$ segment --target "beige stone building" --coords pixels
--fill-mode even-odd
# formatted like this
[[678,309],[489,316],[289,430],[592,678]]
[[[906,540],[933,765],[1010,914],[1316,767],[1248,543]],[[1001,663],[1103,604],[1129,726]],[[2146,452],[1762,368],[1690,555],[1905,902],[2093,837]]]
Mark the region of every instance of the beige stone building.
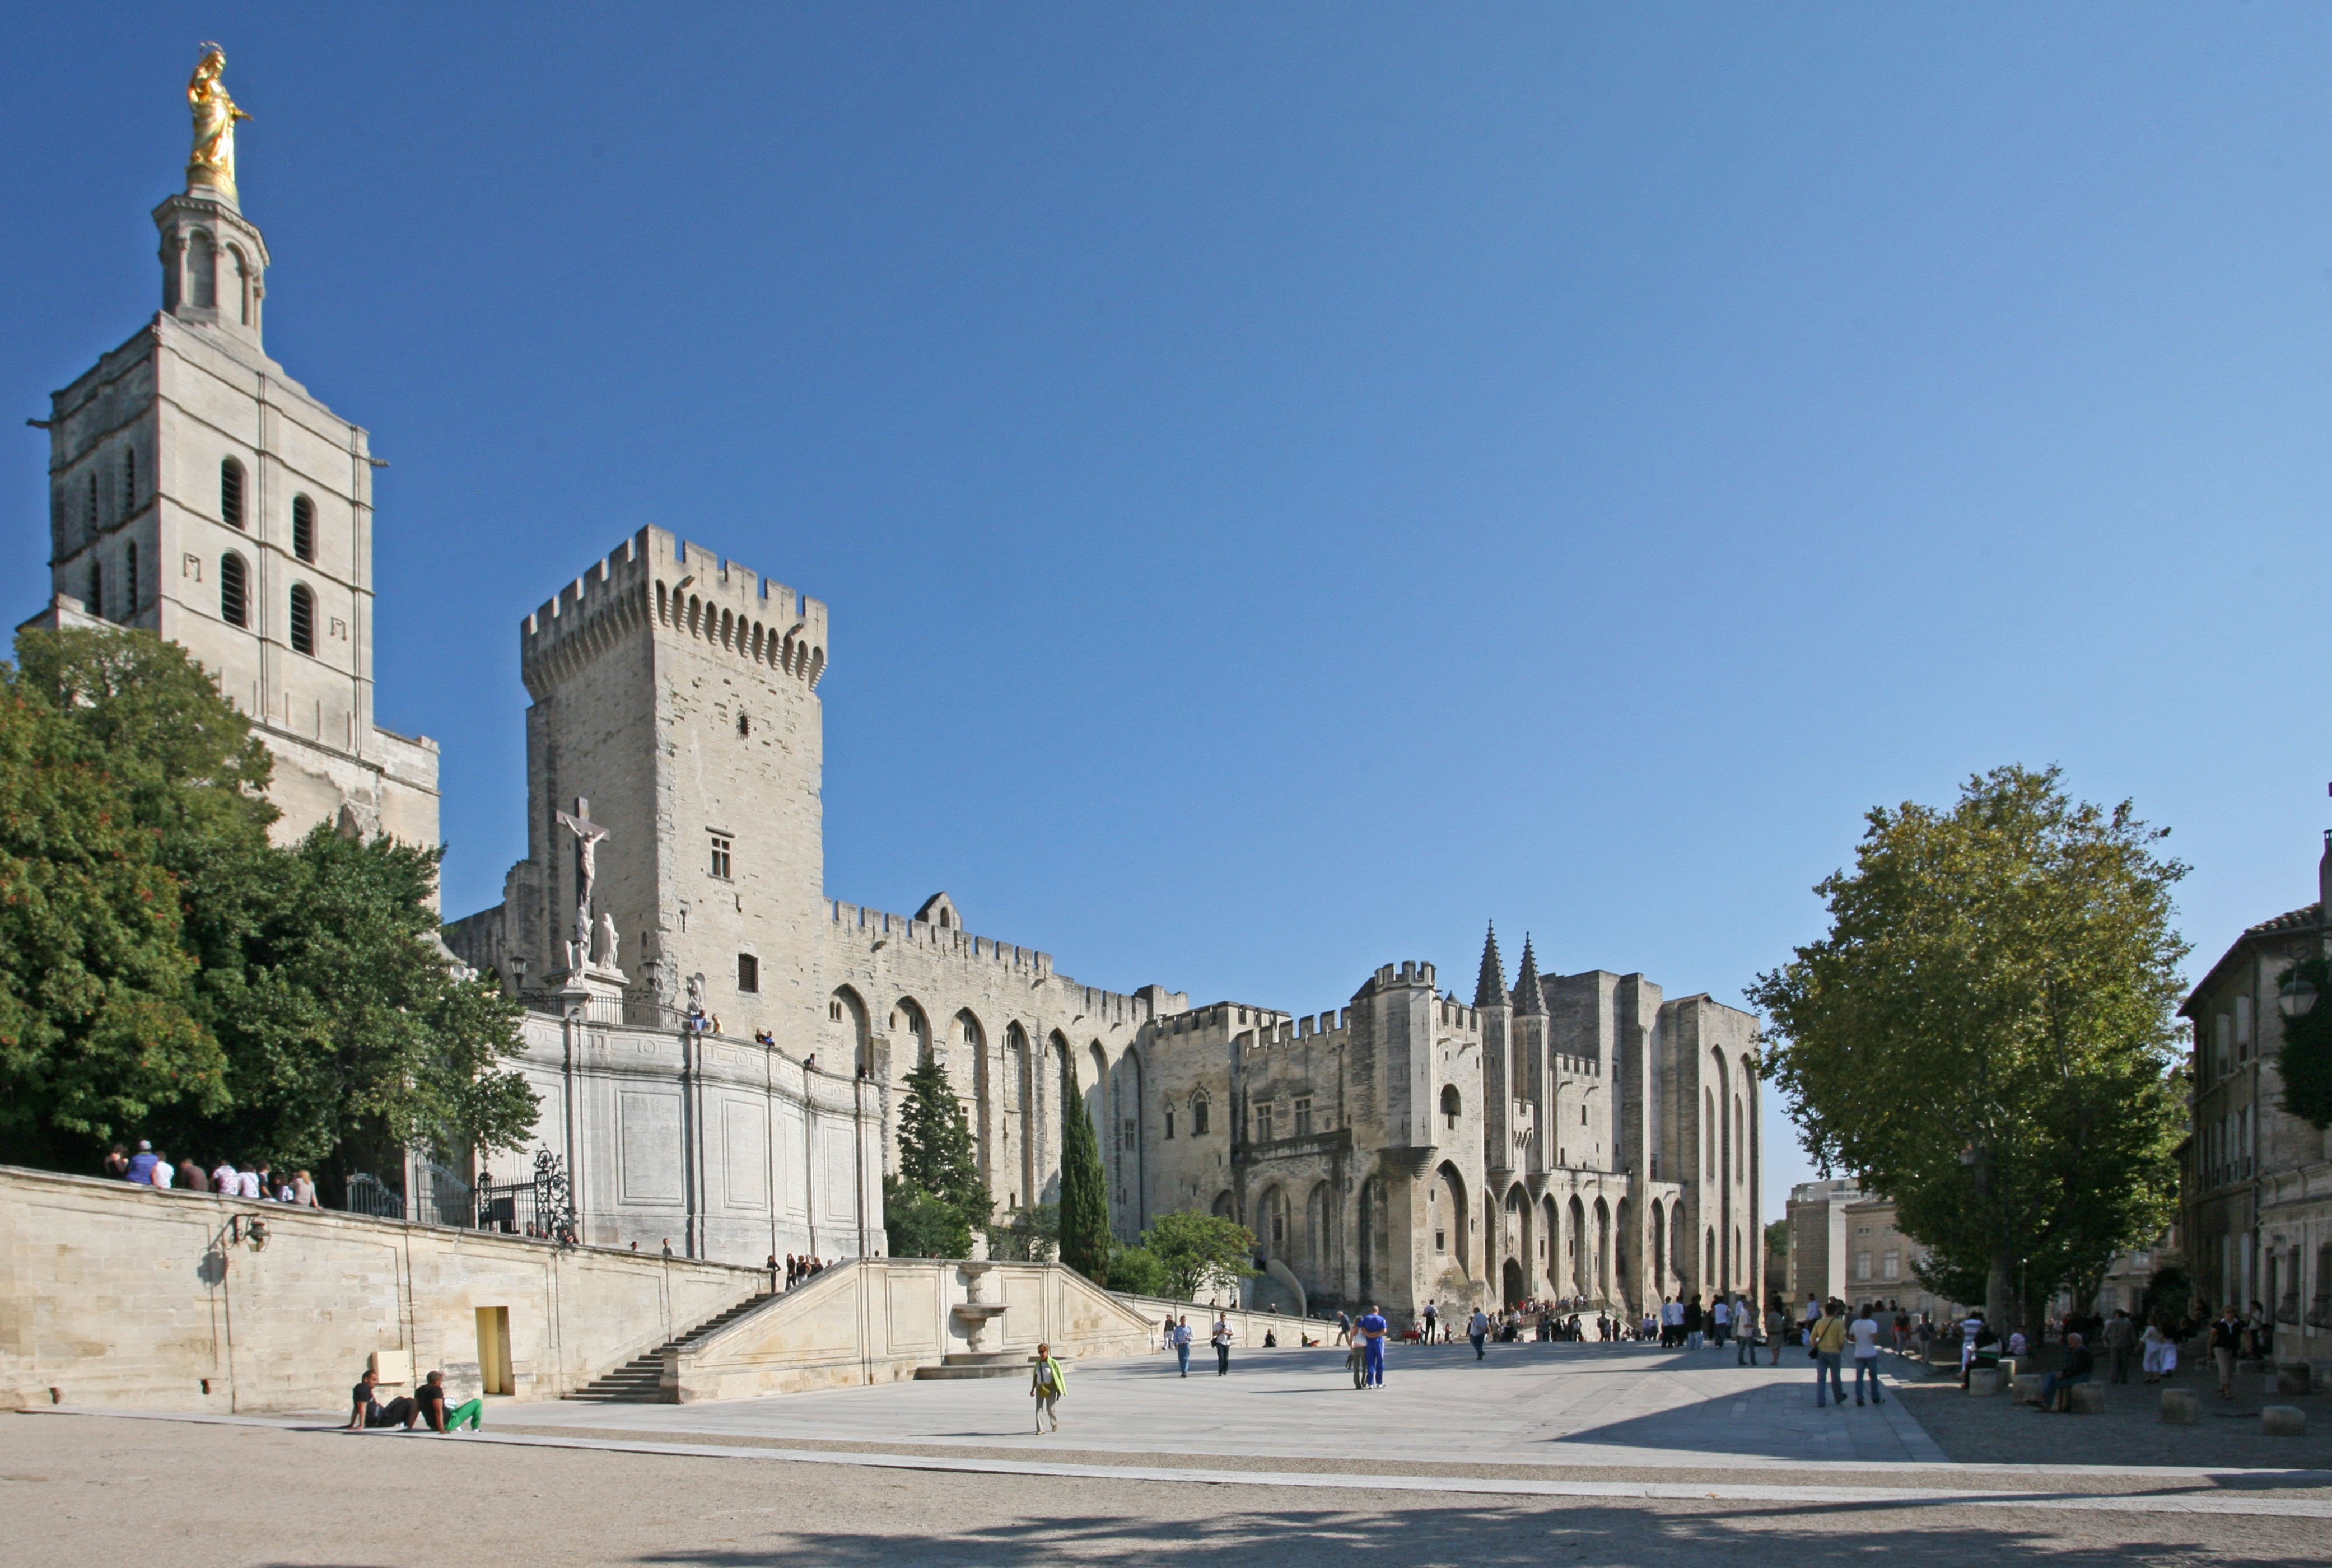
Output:
[[2326,911],[2332,908],[2332,833],[2318,869],[2319,899],[2246,929],[2209,970],[2181,1009],[2193,1030],[2187,1073],[2192,1109],[2188,1136],[2182,1149],[2181,1229],[2185,1264],[2195,1296],[2212,1310],[2229,1303],[2245,1311],[2256,1301],[2275,1319],[2278,1360],[2332,1362],[2332,1135],[2283,1111],[2278,1058],[2284,1040],[2280,983],[2292,966],[2332,951]]
[[161,311],[51,400],[50,432],[51,601],[32,624],[144,626],[186,648],[251,718],[276,760],[272,797],[283,813],[275,833],[285,842],[346,812],[355,827],[421,845],[439,842],[437,746],[378,727],[373,714],[373,458],[365,430],[334,414],[265,352],[263,332],[268,250],[259,229],[241,212],[233,184],[213,184],[191,172],[187,188],[154,210],[160,234]]
[[1793,1315],[1802,1315],[1808,1295],[1855,1304],[1877,1302],[1946,1323],[1963,1316],[1966,1304],[1949,1301],[1930,1291],[1916,1276],[1920,1245],[1899,1229],[1896,1204],[1884,1195],[1865,1190],[1856,1180],[1848,1178],[1799,1183],[1792,1189],[1787,1208],[1787,1275],[1782,1292]]

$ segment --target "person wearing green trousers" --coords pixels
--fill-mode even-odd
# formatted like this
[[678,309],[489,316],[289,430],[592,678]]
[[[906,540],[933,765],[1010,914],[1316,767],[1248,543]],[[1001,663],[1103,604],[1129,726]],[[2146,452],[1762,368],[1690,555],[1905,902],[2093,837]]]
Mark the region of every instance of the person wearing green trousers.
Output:
[[444,1434],[459,1430],[466,1424],[473,1431],[482,1429],[483,1398],[474,1398],[448,1409],[442,1372],[431,1371],[416,1396],[422,1418],[433,1432]]

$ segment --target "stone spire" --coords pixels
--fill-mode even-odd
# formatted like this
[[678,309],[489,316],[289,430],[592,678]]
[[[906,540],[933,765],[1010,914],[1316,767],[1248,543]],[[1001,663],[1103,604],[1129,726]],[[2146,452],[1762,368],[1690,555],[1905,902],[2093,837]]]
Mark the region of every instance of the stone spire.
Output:
[[1526,933],[1525,945],[1516,982],[1516,1012],[1521,1015],[1544,1015],[1546,1009],[1539,974],[1530,937]]
[[1489,927],[1482,957],[1474,1005],[1477,1009],[1506,1005],[1508,999],[1503,975],[1503,967],[1495,935],[1495,926],[1493,922]]

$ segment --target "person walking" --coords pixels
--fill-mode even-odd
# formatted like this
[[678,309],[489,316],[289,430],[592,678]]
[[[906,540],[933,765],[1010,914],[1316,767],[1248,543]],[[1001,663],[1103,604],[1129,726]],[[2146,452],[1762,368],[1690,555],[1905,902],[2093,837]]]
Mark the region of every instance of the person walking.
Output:
[[1817,1369],[1817,1408],[1824,1408],[1826,1393],[1834,1392],[1836,1402],[1842,1410],[1846,1392],[1841,1373],[1841,1356],[1848,1338],[1843,1303],[1834,1299],[1825,1305],[1823,1315],[1811,1327],[1809,1337]]
[[1172,1333],[1172,1343],[1181,1377],[1187,1378],[1193,1336],[1186,1315],[1177,1319]]
[[1490,1324],[1487,1314],[1477,1305],[1468,1320],[1467,1337],[1477,1353],[1477,1362],[1486,1359],[1486,1342]]
[[1704,1342],[1704,1315],[1700,1296],[1696,1292],[1684,1305],[1681,1320],[1685,1349],[1697,1351]]
[[1372,1304],[1368,1312],[1360,1318],[1356,1325],[1363,1337],[1365,1386],[1371,1389],[1381,1389],[1385,1375],[1385,1343],[1390,1326],[1378,1307]]
[[1218,1376],[1226,1376],[1228,1371],[1233,1334],[1226,1315],[1219,1315],[1210,1334],[1210,1342],[1216,1352],[1218,1359]]
[[2174,1375],[2177,1362],[2176,1341],[2156,1322],[2148,1322],[2143,1334],[2145,1381],[2148,1383],[2157,1382],[2166,1376]]
[[1424,1343],[1429,1345],[1435,1343],[1437,1329],[1439,1325],[1438,1301],[1429,1301],[1424,1315]]
[[1338,1334],[1338,1343],[1349,1346],[1353,1343],[1353,1321],[1343,1310],[1340,1309],[1337,1314]]
[[1878,1364],[1880,1325],[1876,1320],[1876,1307],[1866,1304],[1859,1315],[1848,1327],[1853,1343],[1854,1389],[1857,1406],[1864,1404],[1864,1384],[1867,1378],[1869,1387],[1869,1402],[1874,1405],[1884,1403],[1878,1375]]
[[1736,1366],[1755,1366],[1757,1349],[1762,1337],[1759,1315],[1746,1302],[1744,1297],[1736,1296],[1734,1304],[1733,1317],[1736,1344]]
[[2232,1401],[2236,1362],[2245,1326],[2232,1305],[2227,1305],[2212,1325],[2210,1344],[2218,1372],[2219,1396],[2222,1401]]
[[1058,1361],[1051,1357],[1048,1343],[1040,1343],[1037,1349],[1032,1376],[1032,1392],[1036,1407],[1036,1430],[1041,1433],[1048,1429],[1057,1431],[1059,1425],[1056,1410],[1058,1401],[1065,1391],[1066,1374]]
[[2103,1334],[2110,1362],[2110,1382],[2126,1385],[2130,1380],[2130,1372],[2136,1353],[2138,1339],[2136,1324],[2126,1309],[2117,1309],[2112,1318],[2105,1324]]
[[1732,1312],[1728,1302],[1720,1290],[1716,1298],[1711,1315],[1711,1342],[1714,1348],[1723,1349],[1732,1326]]
[[1765,1327],[1771,1353],[1770,1365],[1778,1367],[1790,1329],[1790,1319],[1780,1296],[1774,1296],[1765,1316]]

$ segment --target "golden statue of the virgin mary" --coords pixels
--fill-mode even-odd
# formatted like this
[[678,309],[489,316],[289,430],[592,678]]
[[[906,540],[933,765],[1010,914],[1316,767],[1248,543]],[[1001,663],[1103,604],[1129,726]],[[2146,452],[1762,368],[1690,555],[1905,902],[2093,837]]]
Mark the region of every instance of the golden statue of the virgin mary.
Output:
[[187,93],[193,120],[193,145],[186,174],[189,188],[198,185],[214,186],[233,200],[236,196],[234,123],[251,117],[235,104],[220,80],[225,62],[223,50],[215,43],[202,44],[204,53],[188,83]]

